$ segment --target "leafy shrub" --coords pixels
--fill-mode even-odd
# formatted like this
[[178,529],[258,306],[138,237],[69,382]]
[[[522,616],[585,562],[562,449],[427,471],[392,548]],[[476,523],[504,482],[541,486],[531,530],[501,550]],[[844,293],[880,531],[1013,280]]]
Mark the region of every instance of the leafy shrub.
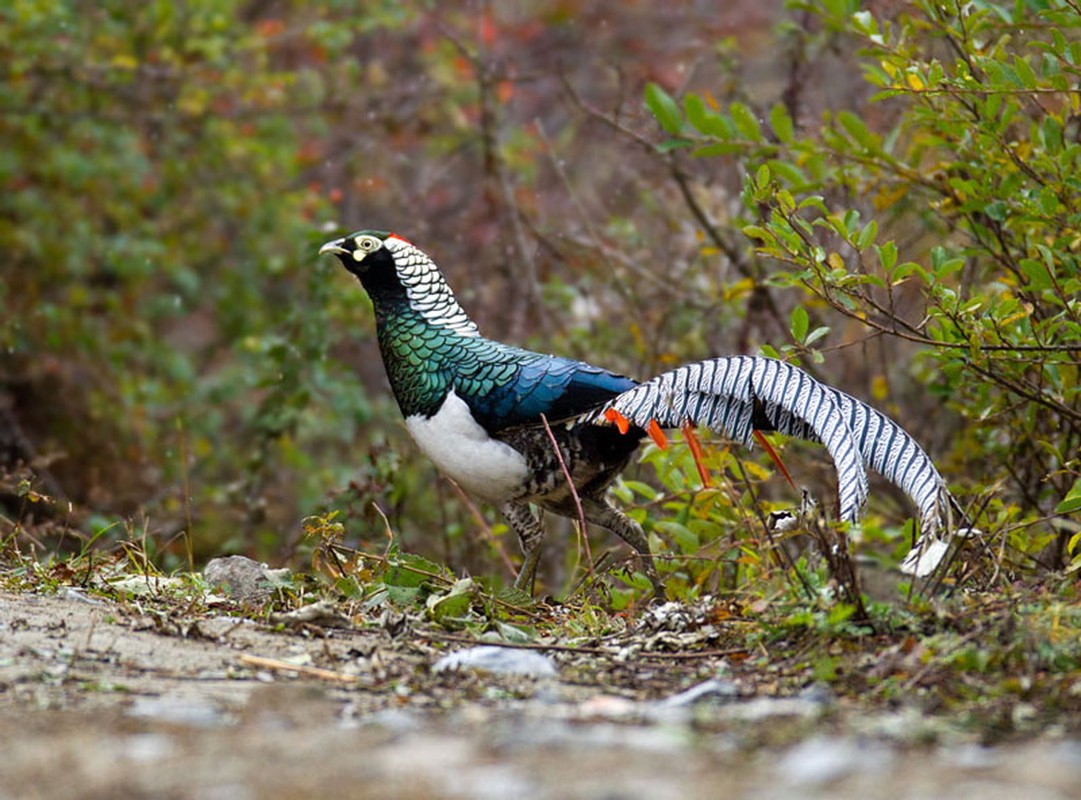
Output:
[[800,118],[784,101],[759,110],[737,100],[721,108],[704,95],[688,92],[680,104],[655,84],[646,90],[646,102],[670,138],[661,147],[700,159],[733,159],[745,170],[743,209],[736,224],[754,241],[763,281],[801,292],[806,310],[793,312],[789,357],[821,359],[812,346],[830,343],[824,331],[848,325],[848,338],[887,340],[887,358],[875,371],[883,388],[908,369],[931,390],[932,404],[945,404],[963,424],[937,414],[935,444],[946,450],[945,471],[953,485],[969,497],[1015,566],[1056,566],[1081,554],[1055,514],[1076,511],[1081,444],[1081,392],[1078,381],[1081,281],[1079,258],[1081,162],[1077,87],[1081,58],[1081,19],[1070,3],[1022,4],[917,2],[889,21],[847,2],[795,5],[818,18],[818,46],[858,52],[860,69],[875,92],[863,108],[828,109],[817,125]]

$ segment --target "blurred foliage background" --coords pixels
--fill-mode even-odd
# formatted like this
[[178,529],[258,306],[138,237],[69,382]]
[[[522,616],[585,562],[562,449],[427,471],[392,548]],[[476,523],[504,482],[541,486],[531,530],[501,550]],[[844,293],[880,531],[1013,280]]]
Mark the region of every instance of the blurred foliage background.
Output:
[[[76,3],[71,0],[14,0],[0,8],[0,486],[3,529],[49,549],[87,537],[141,539],[166,566],[235,551],[283,561],[297,556],[305,516],[338,509],[352,541],[382,542],[387,524],[412,548],[479,575],[501,570],[498,550],[517,550],[489,510],[466,504],[411,445],[389,395],[363,291],[316,248],[332,235],[361,228],[393,229],[433,255],[486,335],[646,377],[678,362],[732,353],[775,352],[890,413],[924,444],[1012,569],[1076,567],[1081,400],[1078,395],[1081,216],[1081,16],[1073,0],[1001,2],[586,2],[491,3],[225,1]],[[748,515],[723,510],[765,501],[792,504],[791,492],[759,466],[749,473],[720,447],[719,474],[745,476],[703,503],[686,457],[662,463],[652,451],[621,492],[664,549],[699,556],[725,530],[724,550],[747,556]],[[879,485],[868,532],[903,553],[908,507]],[[820,449],[789,448],[802,480],[828,498],[833,477]]]

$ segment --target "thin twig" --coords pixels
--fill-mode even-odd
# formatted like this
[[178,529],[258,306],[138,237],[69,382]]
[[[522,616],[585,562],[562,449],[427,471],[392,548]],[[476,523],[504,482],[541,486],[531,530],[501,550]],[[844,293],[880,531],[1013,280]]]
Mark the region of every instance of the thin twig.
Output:
[[595,579],[594,567],[589,542],[584,511],[570,472],[566,464],[556,439],[545,414],[541,413],[540,417],[566,481],[570,492],[575,504],[580,540],[584,545],[586,556],[587,569],[591,579]]
[[476,505],[454,480],[447,477],[448,481],[460,499],[465,505],[480,527],[482,534],[488,543],[495,548],[500,558],[511,576],[515,576],[516,572],[513,562],[500,541],[495,535]]
[[[492,641],[460,635],[415,631],[422,638],[481,646],[492,646],[513,649],[562,652],[578,654],[616,657],[620,648],[616,646],[607,648],[599,647],[535,643],[519,643],[503,641]],[[673,660],[689,660],[703,658],[722,657],[747,653],[749,648],[741,647],[731,649],[673,653],[642,651],[636,651],[636,658],[651,658]]]
[[176,423],[178,431],[178,448],[182,490],[184,494],[184,510],[186,526],[183,536],[184,540],[189,572],[195,572],[194,557],[194,530],[192,504],[192,493],[190,481],[190,473],[188,461],[188,439],[183,417],[178,417]]
[[281,660],[245,654],[241,654],[239,658],[240,662],[248,666],[282,672],[292,672],[307,677],[342,683],[355,683],[359,681],[357,677],[339,672],[308,666],[294,664]]

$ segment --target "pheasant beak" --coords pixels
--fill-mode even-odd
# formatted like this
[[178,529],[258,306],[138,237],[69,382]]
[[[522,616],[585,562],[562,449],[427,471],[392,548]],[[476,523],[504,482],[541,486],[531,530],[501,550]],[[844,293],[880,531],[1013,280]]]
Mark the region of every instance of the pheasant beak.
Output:
[[346,248],[342,246],[344,239],[338,239],[326,243],[319,249],[318,254],[321,255],[329,253],[338,255],[350,252]]

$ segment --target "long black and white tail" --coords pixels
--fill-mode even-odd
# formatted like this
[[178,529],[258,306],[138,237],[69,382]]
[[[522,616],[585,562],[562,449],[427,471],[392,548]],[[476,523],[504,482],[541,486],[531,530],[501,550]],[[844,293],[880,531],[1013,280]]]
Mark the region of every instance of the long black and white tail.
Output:
[[771,431],[822,443],[832,455],[838,474],[839,513],[842,520],[859,522],[868,494],[865,465],[886,477],[908,495],[919,510],[923,538],[901,567],[912,574],[922,573],[920,558],[926,537],[934,537],[943,529],[943,519],[950,497],[944,481],[928,455],[908,433],[886,416],[850,395],[823,384],[793,365],[766,357],[738,356],[697,362],[672,370],[617,396],[593,416],[600,423],[607,408],[614,409],[636,425],[646,428],[651,420],[663,427],[677,428],[687,423],[706,427],[750,447],[754,429]]

